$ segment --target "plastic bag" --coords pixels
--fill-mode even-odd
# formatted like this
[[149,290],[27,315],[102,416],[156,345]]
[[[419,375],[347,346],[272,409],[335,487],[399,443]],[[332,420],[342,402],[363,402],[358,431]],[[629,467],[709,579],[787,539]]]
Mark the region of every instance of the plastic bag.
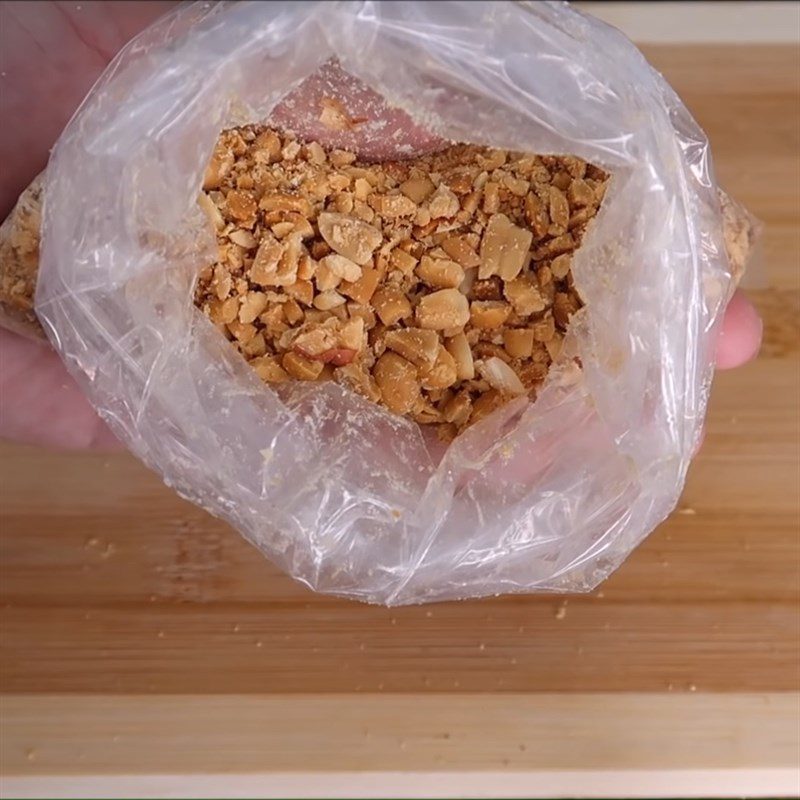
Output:
[[[184,7],[135,39],[106,71],[58,142],[48,167],[37,312],[57,349],[98,410],[122,441],[181,495],[228,521],[268,557],[315,590],[389,605],[513,592],[589,590],[603,580],[676,505],[701,430],[712,373],[715,327],[732,284],[707,140],[671,89],[621,33],[560,3],[386,2],[240,3]],[[573,318],[564,353],[534,404],[518,398],[457,438],[442,454],[432,449],[418,427],[332,383],[296,385],[280,397],[258,377],[191,302],[196,273],[214,260],[214,237],[196,202],[203,172],[220,129],[265,118],[281,97],[330,58],[442,137],[536,153],[577,155],[606,169],[613,177],[600,214],[573,261],[573,274],[587,306]]]

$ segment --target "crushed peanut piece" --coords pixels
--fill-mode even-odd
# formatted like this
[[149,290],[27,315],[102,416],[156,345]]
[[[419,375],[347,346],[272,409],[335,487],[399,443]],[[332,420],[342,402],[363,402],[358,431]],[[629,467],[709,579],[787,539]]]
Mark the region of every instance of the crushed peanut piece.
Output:
[[394,352],[388,350],[378,360],[374,369],[374,376],[384,403],[391,410],[401,414],[410,412],[419,396],[421,389],[416,368],[413,364]]
[[422,203],[434,192],[436,187],[429,177],[423,175],[419,175],[408,179],[400,184],[399,188],[402,193],[417,205]]
[[506,303],[497,301],[485,301],[477,300],[472,302],[470,309],[470,322],[475,328],[484,329],[500,328],[507,320],[511,312],[511,306]]
[[[264,126],[246,126],[223,132],[208,166],[199,203],[217,231],[219,261],[200,272],[195,301],[266,382],[334,380],[368,399],[423,424],[435,424],[444,442],[514,397],[535,393],[560,352],[570,318],[582,305],[571,275],[572,256],[600,207],[608,178],[602,170],[573,157],[534,156],[460,143],[415,160],[367,164],[345,150],[331,150]],[[349,130],[363,120],[353,120],[339,101],[323,98],[320,120],[336,130]]]
[[526,389],[511,366],[501,359],[494,356],[482,361],[477,362],[477,368],[479,373],[491,387],[503,394],[518,396],[526,393]]
[[532,239],[532,233],[513,224],[505,214],[497,213],[490,218],[482,239],[480,255],[481,261],[478,276],[481,280],[497,274],[505,281],[513,280],[522,270]]
[[416,317],[420,327],[437,330],[444,330],[456,327],[463,327],[468,322],[470,315],[469,306],[466,296],[455,288],[448,288],[421,297],[416,309]]
[[428,256],[422,256],[416,271],[417,276],[430,286],[436,288],[458,288],[464,279],[464,271],[460,265],[454,261],[447,259],[432,258]]
[[445,340],[445,346],[453,357],[456,365],[458,380],[472,380],[475,376],[473,355],[467,339],[463,332]]
[[385,345],[419,367],[423,366],[432,367],[436,360],[439,352],[440,342],[439,336],[435,331],[415,328],[406,328],[388,331],[385,337]]
[[460,208],[458,199],[454,192],[442,182],[428,203],[428,209],[433,219],[454,217]]
[[380,320],[385,326],[389,327],[403,319],[410,317],[412,313],[412,306],[404,292],[396,284],[388,284],[377,291],[372,298],[372,304]]
[[530,358],[533,349],[534,337],[534,332],[532,329],[518,328],[508,328],[503,333],[503,339],[505,350],[511,358],[524,359]]
[[351,130],[361,123],[366,122],[367,119],[351,117],[342,103],[338,99],[329,97],[323,97],[321,101],[321,111],[319,118],[323,125],[332,130],[341,131],[347,131]]
[[380,231],[362,220],[339,213],[324,212],[319,215],[318,224],[321,236],[332,249],[341,255],[362,266],[369,262],[375,249],[380,245],[383,239]]

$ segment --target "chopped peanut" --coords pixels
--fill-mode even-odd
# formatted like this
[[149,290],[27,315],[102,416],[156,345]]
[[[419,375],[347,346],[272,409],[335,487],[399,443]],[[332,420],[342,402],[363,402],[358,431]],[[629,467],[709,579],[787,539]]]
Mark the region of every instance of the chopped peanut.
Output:
[[433,219],[447,218],[455,216],[460,207],[457,196],[445,184],[441,184],[428,202],[428,209]]
[[338,278],[352,283],[358,281],[362,275],[362,268],[350,259],[335,253],[324,257],[319,262],[320,266],[324,266],[334,275]]
[[230,333],[243,345],[247,345],[256,335],[257,331],[254,325],[250,324],[244,324],[236,320],[228,324],[227,327]]
[[446,340],[446,347],[449,353],[453,356],[457,371],[457,376],[459,380],[471,380],[475,377],[474,364],[471,349],[464,333],[460,333]]
[[215,148],[214,152],[206,170],[203,183],[203,190],[209,190],[219,188],[233,166],[234,162],[234,154],[228,150],[221,141]]
[[266,339],[265,339],[263,331],[260,331],[247,342],[241,342],[241,350],[245,356],[258,357],[265,355],[267,351]]
[[371,300],[381,277],[380,273],[375,269],[363,267],[362,274],[360,279],[353,283],[346,283],[341,286],[342,293],[351,298],[358,303],[365,304]]
[[384,402],[390,410],[400,414],[408,413],[413,408],[415,401],[420,397],[420,388],[417,378],[417,370],[411,363],[393,351],[387,351],[378,360],[374,369],[374,376]]
[[306,358],[295,352],[289,351],[283,355],[281,362],[283,369],[293,377],[300,380],[315,380],[319,375],[323,367],[323,362]]
[[392,250],[390,257],[390,263],[397,269],[404,274],[408,275],[413,271],[418,262],[418,260],[408,253],[398,247]]
[[430,286],[436,288],[457,288],[464,279],[464,271],[460,265],[454,261],[423,256],[416,269],[417,276]]
[[566,196],[563,191],[555,186],[550,186],[550,217],[553,225],[557,230],[557,234],[562,234],[567,230],[569,219],[569,205]]
[[493,276],[484,280],[475,280],[472,285],[469,291],[469,295],[472,299],[479,300],[502,300],[504,287],[503,281],[497,276]]
[[382,215],[387,218],[410,217],[415,215],[417,210],[417,205],[405,195],[399,194],[397,195],[389,195],[380,197],[379,210]]
[[428,177],[422,176],[409,179],[400,184],[399,188],[402,193],[417,205],[422,203],[434,192],[436,187]]
[[334,377],[336,381],[343,384],[362,396],[375,403],[380,402],[382,398],[381,393],[373,376],[367,371],[354,362],[334,370]]
[[488,214],[493,214],[499,211],[500,205],[499,186],[496,182],[490,181],[485,184],[483,195],[483,211]]
[[565,253],[554,258],[550,266],[553,277],[560,280],[564,279],[570,271],[572,258],[571,254]]
[[253,143],[254,150],[267,154],[269,158],[269,162],[273,162],[279,160],[282,148],[282,144],[280,138],[274,131],[267,130],[257,135]]
[[299,280],[309,281],[314,275],[317,267],[317,262],[307,253],[303,253],[298,262],[297,276]]
[[225,226],[225,221],[219,209],[212,200],[209,195],[205,193],[201,193],[198,199],[198,203],[202,209],[214,226],[217,231],[221,231]]
[[416,328],[407,328],[388,331],[385,337],[386,346],[417,366],[433,366],[439,351],[439,337],[435,331]]
[[476,365],[479,373],[490,386],[503,394],[518,395],[525,394],[526,389],[513,369],[501,359],[496,357],[491,357],[483,361],[479,361]]
[[484,329],[500,328],[508,318],[512,310],[510,305],[506,303],[497,301],[472,301],[470,308],[470,322],[475,328]]
[[557,256],[563,253],[570,252],[576,248],[576,243],[572,235],[568,233],[567,234],[556,236],[540,247],[533,251],[533,258],[538,260]]
[[412,307],[407,297],[397,286],[387,285],[376,292],[371,299],[377,315],[385,326],[390,326],[410,316],[412,312]]
[[556,334],[549,340],[545,342],[547,352],[551,361],[555,362],[557,359],[561,351],[563,343],[563,337],[560,333],[556,332]]
[[[195,302],[266,382],[334,380],[367,399],[424,425],[436,424],[438,437],[447,442],[515,396],[536,396],[553,360],[560,357],[569,320],[582,304],[572,278],[572,258],[600,207],[609,179],[602,170],[575,157],[521,154],[472,145],[453,145],[428,156],[379,164],[361,163],[351,151],[333,150],[263,126],[246,126],[222,132],[209,164],[198,203],[216,230],[218,259],[199,273]],[[322,99],[322,123],[346,132],[366,120],[354,119],[337,98]]]
[[229,239],[236,244],[246,249],[250,249],[256,246],[257,242],[251,232],[245,229],[236,229],[229,234]]
[[209,316],[213,322],[226,324],[232,322],[237,318],[239,303],[237,297],[230,297],[224,300],[215,299],[211,300]]
[[497,213],[490,218],[482,239],[480,255],[481,261],[478,277],[484,279],[496,274],[507,281],[514,279],[522,268],[532,240],[531,232],[514,225],[505,214]]
[[313,304],[314,288],[311,282],[307,280],[299,280],[292,284],[284,287],[285,292],[289,295],[293,297],[299,302],[307,306]]
[[366,329],[368,330],[374,327],[376,323],[376,316],[372,308],[352,301],[347,304],[348,312],[351,319],[361,319]]
[[214,293],[219,300],[223,300],[230,295],[233,283],[231,275],[223,266],[217,265],[214,269],[213,274],[213,278],[210,285],[213,289]]
[[432,366],[427,367],[420,369],[420,376],[422,380],[422,386],[427,389],[444,389],[449,387],[455,383],[458,377],[456,364],[454,359],[444,346],[439,345],[436,360]]
[[441,245],[444,251],[455,261],[465,268],[469,268],[478,267],[481,262],[480,258],[476,252],[464,236],[448,236],[442,241]]
[[493,388],[480,394],[478,398],[474,401],[472,412],[469,419],[469,424],[474,424],[490,414],[493,411],[502,406],[505,401],[504,394]]
[[491,171],[500,167],[506,163],[507,156],[507,152],[503,150],[490,149],[485,155],[480,155],[476,158],[478,163],[485,171]]
[[262,292],[253,291],[249,293],[242,298],[238,316],[241,323],[251,323],[259,316],[266,307],[268,303],[267,295]]
[[304,313],[297,301],[293,299],[290,299],[283,305],[284,313],[288,323],[292,325],[296,325],[302,322],[304,318]]
[[250,280],[263,286],[269,286],[274,281],[283,251],[283,246],[271,236],[263,236],[250,271]]
[[356,317],[343,324],[339,336],[341,347],[357,351],[362,350],[364,339],[364,331],[365,327],[363,319]]
[[563,329],[567,326],[570,316],[578,310],[578,304],[572,294],[558,292],[555,296],[553,304],[553,314],[556,324]]
[[281,365],[276,356],[265,356],[257,358],[250,362],[251,365],[262,380],[275,383],[287,381],[291,377]]
[[521,277],[505,284],[505,295],[519,316],[526,316],[544,310],[546,304],[538,285],[534,284],[528,277]]
[[291,340],[292,349],[310,359],[315,359],[325,352],[340,346],[340,327],[338,321],[332,320],[333,324],[313,325],[302,328]]
[[470,314],[468,300],[458,289],[444,289],[422,297],[416,309],[416,316],[418,324],[423,328],[439,330],[465,325],[469,319]]
[[553,337],[555,333],[555,322],[552,316],[548,316],[543,319],[538,321],[533,324],[532,329],[534,339],[538,342],[549,342]]
[[596,198],[590,185],[580,178],[576,178],[570,184],[567,195],[570,203],[573,207],[581,208],[595,204]]
[[337,213],[326,212],[319,215],[318,222],[320,233],[330,247],[338,253],[363,266],[371,259],[372,254],[382,241],[382,235],[376,228],[356,218]]
[[322,311],[330,310],[338,306],[343,305],[346,301],[345,297],[344,297],[334,290],[328,290],[320,293],[315,297],[313,303],[314,307]]
[[534,192],[530,192],[526,197],[525,202],[525,217],[533,233],[534,237],[537,241],[545,236],[549,227],[550,222],[547,214],[541,201]]
[[534,330],[530,329],[506,329],[503,334],[503,342],[506,351],[511,358],[522,359],[530,358],[533,349],[534,335]]
[[280,192],[282,193],[265,194],[259,202],[258,207],[265,211],[294,211],[306,217],[310,216],[311,210],[310,202],[307,198],[297,195]]
[[422,424],[433,424],[441,421],[442,415],[440,411],[430,402],[421,395],[412,409],[411,414],[412,419]]
[[324,292],[336,288],[341,281],[341,277],[333,272],[328,266],[324,259],[319,263],[315,272],[314,281],[317,291]]
[[228,211],[234,219],[241,221],[250,219],[254,216],[258,207],[253,196],[247,193],[234,190],[229,192],[226,198],[226,204]]
[[445,405],[443,411],[444,419],[448,422],[460,427],[468,420],[472,409],[472,402],[468,392],[463,391],[458,394],[453,396]]
[[318,142],[311,142],[306,146],[307,148],[308,158],[311,163],[320,165],[325,163],[327,157],[325,151]]

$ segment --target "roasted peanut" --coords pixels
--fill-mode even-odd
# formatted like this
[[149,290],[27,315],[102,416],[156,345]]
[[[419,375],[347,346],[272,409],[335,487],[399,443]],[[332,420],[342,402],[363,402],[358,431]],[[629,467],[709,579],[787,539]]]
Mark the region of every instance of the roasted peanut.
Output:
[[388,331],[385,336],[385,343],[387,347],[396,352],[417,366],[433,366],[438,354],[440,344],[438,334],[433,330],[428,330],[417,328],[407,328],[403,329]]
[[458,289],[444,289],[422,297],[416,309],[416,318],[420,327],[429,329],[440,330],[465,325],[469,319],[470,314],[468,300]]
[[373,373],[384,403],[388,408],[396,413],[402,414],[409,413],[420,396],[420,387],[417,377],[417,371],[414,365],[393,351],[387,351],[377,360]]
[[375,293],[372,298],[372,303],[377,315],[383,324],[389,326],[412,315],[412,308],[407,296],[397,287],[390,285],[386,285]]
[[[599,208],[609,180],[604,171],[575,157],[526,155],[472,145],[456,145],[416,159],[360,164],[352,152],[332,149],[257,125],[223,131],[208,168],[198,203],[216,229],[218,258],[199,273],[196,302],[266,382],[333,380],[421,424],[436,424],[439,437],[449,442],[461,431],[514,397],[537,391],[561,350],[570,317],[582,306],[572,275],[572,258]],[[360,124],[337,99],[324,98],[323,121],[345,132]]]

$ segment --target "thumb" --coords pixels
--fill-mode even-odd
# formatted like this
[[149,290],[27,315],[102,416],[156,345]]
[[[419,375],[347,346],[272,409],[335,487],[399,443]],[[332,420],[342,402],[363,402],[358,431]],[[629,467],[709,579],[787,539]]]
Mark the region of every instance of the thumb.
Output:
[[65,449],[95,448],[102,449],[116,449],[121,447],[120,443],[97,415],[57,355],[46,343],[30,340],[0,328],[0,438]]
[[323,146],[350,150],[364,160],[373,161],[406,158],[439,149],[448,143],[414,122],[405,111],[388,105],[385,99],[357,78],[344,71],[336,61],[328,61],[284,98],[270,115],[269,124],[295,133],[302,140],[317,140]]

